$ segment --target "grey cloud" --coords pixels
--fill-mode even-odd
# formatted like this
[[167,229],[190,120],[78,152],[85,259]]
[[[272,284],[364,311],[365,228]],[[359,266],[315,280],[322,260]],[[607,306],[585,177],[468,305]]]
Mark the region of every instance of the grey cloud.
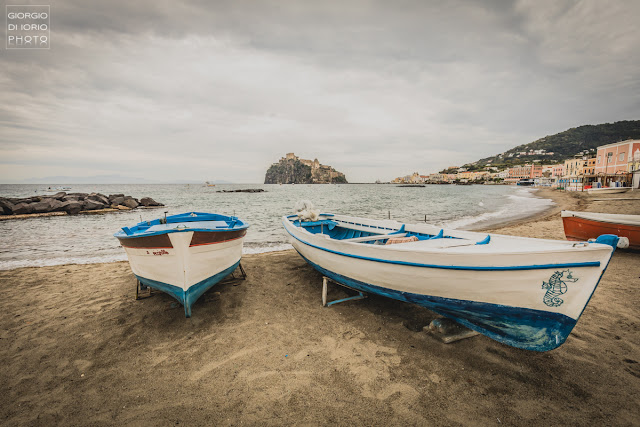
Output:
[[[470,161],[577,125],[637,118],[639,110],[640,40],[632,22],[640,13],[637,2],[467,2],[375,1],[319,2],[280,1],[268,2],[91,2],[79,1],[52,1],[52,49],[48,51],[1,51],[0,81],[0,159],[33,166],[29,176],[37,176],[46,158],[37,154],[61,146],[73,153],[50,164],[73,170],[74,162],[90,163],[92,145],[109,160],[129,151],[168,166],[172,160],[166,153],[180,146],[180,160],[192,167],[173,165],[171,179],[197,179],[216,166],[224,179],[259,182],[268,164],[288,151],[305,152],[348,173],[351,168],[357,181],[394,177],[380,170],[388,158],[401,163],[407,171],[431,172],[448,165]],[[106,172],[121,173],[122,164],[95,161]],[[245,163],[220,162],[220,156],[230,157],[242,150]],[[28,157],[16,153],[15,146],[34,148]],[[140,172],[153,176],[153,167]]]

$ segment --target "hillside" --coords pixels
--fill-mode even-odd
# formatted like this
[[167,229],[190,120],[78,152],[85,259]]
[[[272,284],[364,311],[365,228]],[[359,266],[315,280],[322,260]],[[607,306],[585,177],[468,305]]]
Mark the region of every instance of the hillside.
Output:
[[[595,150],[598,146],[630,139],[640,139],[640,120],[624,121],[594,125],[586,125],[570,129],[554,135],[549,135],[530,143],[518,146],[497,155],[481,159],[469,166],[473,168],[483,167],[488,164],[497,166],[501,165],[508,166],[539,160],[545,163],[557,163],[585,150]],[[518,153],[531,151],[543,150],[547,153],[553,153],[553,155],[536,154],[530,155],[522,155]]]

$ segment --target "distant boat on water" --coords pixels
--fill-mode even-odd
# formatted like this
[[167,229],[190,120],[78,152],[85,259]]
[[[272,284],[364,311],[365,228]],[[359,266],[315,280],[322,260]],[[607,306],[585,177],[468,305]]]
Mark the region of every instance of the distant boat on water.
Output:
[[139,223],[132,227],[124,227],[114,235],[125,249],[133,273],[142,284],[165,292],[177,299],[184,307],[186,317],[191,317],[191,307],[201,295],[221,280],[233,272],[239,264],[242,254],[243,240],[249,225],[236,217],[210,213],[190,212]]
[[618,242],[618,236],[601,235],[595,243],[546,240],[444,229],[426,224],[404,224],[389,220],[377,220],[330,214],[315,214],[312,221],[301,221],[297,215],[286,216],[281,219],[294,247],[311,266],[334,281],[359,291],[367,292],[423,306],[502,343],[527,350],[546,351],[559,347],[566,340],[596,288]]
[[205,186],[208,187],[215,187],[216,185],[209,182],[210,181],[205,181]]

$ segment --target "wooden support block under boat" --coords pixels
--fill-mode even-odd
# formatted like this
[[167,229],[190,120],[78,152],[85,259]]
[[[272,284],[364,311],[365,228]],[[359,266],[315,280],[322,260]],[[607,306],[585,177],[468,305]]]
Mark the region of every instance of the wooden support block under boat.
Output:
[[423,328],[424,331],[446,344],[452,343],[464,339],[470,338],[479,334],[480,333],[467,328],[448,318],[439,318],[434,320],[428,325]]

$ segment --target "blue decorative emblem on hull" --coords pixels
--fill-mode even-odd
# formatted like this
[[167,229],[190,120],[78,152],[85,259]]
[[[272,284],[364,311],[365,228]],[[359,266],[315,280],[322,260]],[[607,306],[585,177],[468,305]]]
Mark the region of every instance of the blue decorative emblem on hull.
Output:
[[[563,304],[564,301],[558,296],[566,293],[568,289],[566,283],[567,282],[573,283],[579,280],[578,278],[573,278],[571,270],[564,270],[562,271],[557,271],[550,277],[548,282],[543,281],[542,288],[547,290],[543,300],[546,305],[552,307],[558,307]],[[563,278],[565,271],[567,276]]]

